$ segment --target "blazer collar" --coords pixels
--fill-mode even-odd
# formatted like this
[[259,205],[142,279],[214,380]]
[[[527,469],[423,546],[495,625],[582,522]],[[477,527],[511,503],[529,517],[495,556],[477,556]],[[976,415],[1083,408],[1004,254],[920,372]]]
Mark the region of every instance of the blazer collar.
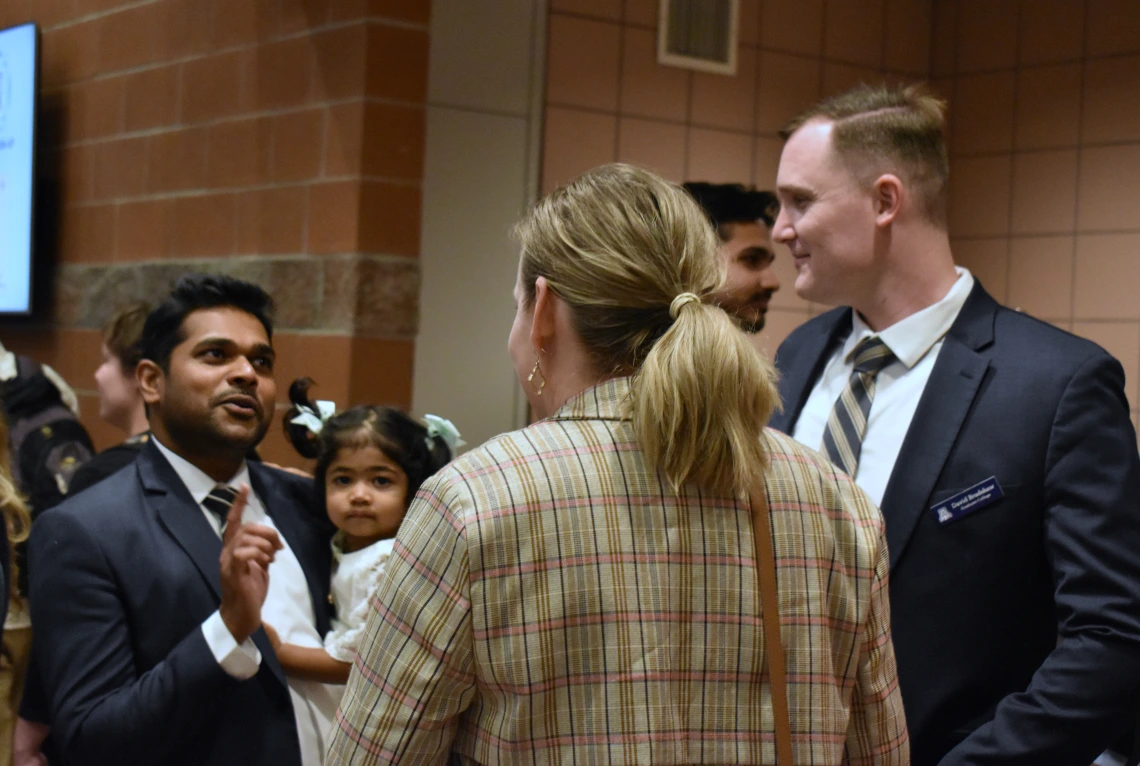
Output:
[[[209,586],[217,604],[221,601],[220,560],[222,542],[203,514],[198,503],[194,499],[177,473],[151,440],[144,444],[135,465],[147,500],[156,512],[159,522],[188,556]],[[262,656],[262,660],[282,684],[287,682],[266,634],[260,627],[252,637]],[[256,472],[251,471],[251,482],[261,498],[268,499],[259,489],[260,479],[254,477]]]
[[888,546],[892,568],[897,564],[929,505],[931,498],[989,370],[989,358],[982,351],[994,342],[994,328],[1000,305],[977,283],[948,333],[904,439],[881,504],[887,523]]
[[555,420],[628,420],[628,415],[624,410],[625,404],[630,394],[630,382],[628,377],[621,377],[608,380],[583,391],[566,402],[550,419]]
[[956,339],[968,348],[978,351],[985,348],[994,342],[996,320],[1000,306],[985,290],[976,278],[975,284],[953,325],[947,335]]
[[[844,342],[851,332],[853,311],[849,306],[829,310],[814,321],[814,332],[802,340],[802,347],[795,350],[798,363],[794,362],[791,369],[784,369],[780,385],[784,409],[773,417],[772,425],[779,430],[791,433],[808,398],[836,347]],[[966,301],[945,337],[955,339],[967,348],[978,351],[994,342],[994,328],[999,305],[983,288],[977,277]]]

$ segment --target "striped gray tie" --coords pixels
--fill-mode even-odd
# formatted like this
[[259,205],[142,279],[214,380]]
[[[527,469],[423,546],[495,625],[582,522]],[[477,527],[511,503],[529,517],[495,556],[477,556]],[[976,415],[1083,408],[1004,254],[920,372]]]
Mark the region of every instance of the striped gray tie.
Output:
[[836,401],[823,434],[823,450],[832,462],[852,477],[856,475],[861,449],[862,440],[866,430],[868,416],[875,393],[876,378],[881,369],[896,359],[895,355],[879,337],[871,337],[859,342],[854,351],[854,368],[845,389]]
[[219,535],[224,534],[228,514],[238,494],[238,490],[224,485],[219,485],[212,490],[202,502],[202,506],[218,518],[219,524]]

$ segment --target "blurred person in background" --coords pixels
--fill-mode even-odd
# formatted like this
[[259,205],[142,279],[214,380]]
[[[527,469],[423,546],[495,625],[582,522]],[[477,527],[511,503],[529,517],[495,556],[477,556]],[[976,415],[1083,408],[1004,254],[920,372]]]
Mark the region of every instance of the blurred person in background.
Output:
[[145,406],[136,376],[136,369],[141,358],[139,342],[150,306],[140,302],[131,305],[113,315],[104,326],[102,349],[103,362],[94,374],[98,393],[100,418],[126,434],[128,438],[123,442],[104,450],[81,466],[72,479],[72,494],[90,487],[132,463],[149,437],[149,425]]
[[[101,350],[103,361],[94,374],[99,400],[99,417],[128,435],[126,440],[99,453],[81,465],[71,479],[69,494],[74,495],[99,482],[134,462],[149,437],[149,428],[145,407],[135,374],[141,356],[139,341],[150,307],[141,301],[113,314],[104,326]],[[41,752],[46,753],[50,762],[55,754],[54,743],[49,740],[50,720],[49,708],[34,656],[28,666],[22,697],[19,702],[19,720],[16,727],[16,766],[31,766],[39,762]]]
[[781,286],[772,268],[775,252],[772,236],[772,228],[778,208],[776,196],[772,192],[755,190],[739,184],[714,184],[702,182],[687,182],[682,186],[698,203],[714,227],[721,242],[720,252],[726,267],[726,281],[715,296],[715,302],[736,319],[745,333],[756,334],[763,329],[772,296]]
[[30,517],[25,503],[16,488],[11,476],[7,423],[0,413],[0,511],[3,517],[2,538],[0,542],[0,608],[6,616],[0,659],[0,764],[11,764],[13,753],[13,734],[31,640],[30,621],[28,617],[28,605],[15,586],[16,580],[13,570],[16,565],[13,547],[16,542],[26,539],[30,526]]
[[29,357],[10,352],[0,343],[0,403],[8,424],[8,446],[11,457],[11,473],[17,488],[24,496],[33,517],[61,502],[69,495],[71,481],[79,467],[94,454],[94,449],[89,436],[79,420],[79,403],[74,391],[54,369]]

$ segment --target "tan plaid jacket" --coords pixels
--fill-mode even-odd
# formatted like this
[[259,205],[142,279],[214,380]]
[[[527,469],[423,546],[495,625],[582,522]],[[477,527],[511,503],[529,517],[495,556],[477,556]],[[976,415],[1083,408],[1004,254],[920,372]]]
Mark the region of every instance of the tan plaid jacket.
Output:
[[[424,484],[399,532],[338,716],[327,763],[632,764],[774,764],[774,726],[767,680],[750,510],[731,498],[705,496],[694,488],[675,498],[646,466],[628,421],[619,413],[629,382],[618,378],[582,393],[549,419],[497,438],[466,454]],[[766,480],[772,515],[796,764],[908,764],[909,747],[889,631],[888,558],[881,515],[855,484],[818,454],[769,429],[763,436],[772,460]]]

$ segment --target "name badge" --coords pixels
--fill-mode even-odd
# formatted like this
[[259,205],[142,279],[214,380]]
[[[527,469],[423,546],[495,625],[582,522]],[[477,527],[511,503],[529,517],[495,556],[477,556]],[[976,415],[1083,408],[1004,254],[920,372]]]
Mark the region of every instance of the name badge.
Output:
[[991,477],[943,501],[931,509],[939,523],[944,525],[1000,500],[1005,497],[995,476]]

